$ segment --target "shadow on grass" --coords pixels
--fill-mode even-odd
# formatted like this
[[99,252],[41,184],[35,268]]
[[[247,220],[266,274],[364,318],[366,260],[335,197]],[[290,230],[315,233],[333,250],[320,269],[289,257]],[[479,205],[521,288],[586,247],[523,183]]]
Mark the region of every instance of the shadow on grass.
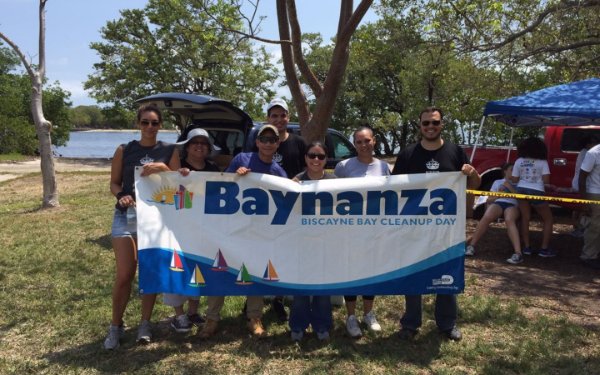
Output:
[[86,242],[100,246],[105,249],[108,250],[112,250],[112,241],[110,233],[96,238],[86,238]]
[[[309,373],[351,372],[375,368],[411,371],[436,368],[442,362],[446,368],[469,368],[484,374],[519,373],[600,373],[600,361],[594,349],[588,351],[583,349],[596,341],[596,334],[579,325],[559,317],[539,316],[532,318],[523,314],[517,302],[507,304],[497,297],[476,297],[462,302],[459,322],[466,338],[458,343],[447,341],[437,330],[433,321],[433,298],[428,298],[424,305],[424,327],[414,340],[409,342],[400,340],[392,327],[392,316],[399,314],[397,300],[381,300],[379,308],[387,307],[388,314],[382,314],[384,330],[380,335],[366,333],[360,340],[351,339],[346,335],[342,308],[336,311],[330,342],[320,342],[313,333],[308,333],[299,344],[291,341],[287,323],[280,323],[269,308],[262,317],[269,335],[261,339],[252,338],[246,329],[246,319],[239,314],[243,302],[236,302],[229,315],[220,321],[218,333],[207,341],[196,337],[196,328],[188,334],[177,334],[171,329],[169,317],[154,325],[154,342],[141,347],[135,344],[136,326],[127,329],[120,348],[114,351],[105,351],[102,347],[104,336],[99,334],[93,341],[44,355],[45,360],[59,368],[71,368],[76,372],[94,369],[100,372],[120,373],[124,372],[199,373],[215,374],[231,372],[244,373],[274,372],[275,367],[284,372],[288,362],[291,369]],[[336,370],[331,367],[335,362]]]
[[[97,371],[114,373],[131,372],[153,372],[157,365],[162,371],[171,367],[178,373],[198,373],[219,374],[225,370],[218,363],[214,363],[215,358],[224,358],[229,364],[239,362],[239,371],[245,373],[261,372],[265,370],[262,366],[274,359],[285,360],[289,359],[306,360],[309,366],[314,366],[315,371],[321,372],[336,361],[349,361],[380,362],[381,366],[388,368],[402,362],[419,367],[427,367],[440,356],[440,347],[444,339],[434,330],[420,334],[414,342],[401,341],[395,333],[388,335],[376,335],[368,334],[357,340],[349,338],[346,334],[343,322],[338,323],[331,332],[331,340],[327,342],[320,342],[313,333],[308,333],[301,343],[291,342],[288,324],[278,322],[274,314],[267,310],[263,318],[268,334],[262,339],[251,337],[246,328],[246,320],[243,316],[227,317],[220,321],[218,334],[207,340],[201,340],[196,336],[197,328],[186,334],[175,333],[170,327],[170,319],[164,319],[153,326],[153,343],[141,346],[135,343],[137,327],[127,328],[119,349],[112,351],[107,351],[102,348],[104,336],[98,337],[93,341],[63,350],[49,353],[44,356],[45,360],[62,368],[72,368],[76,371],[93,368]],[[244,367],[243,363],[247,363],[250,368]]]
[[529,373],[552,374],[560,374],[562,373],[571,374],[575,373],[580,374],[596,374],[600,373],[600,358],[596,356],[585,358],[576,358],[558,355],[558,358],[551,360],[542,360],[515,358],[510,359],[504,358],[494,358],[487,362],[481,370],[481,374],[488,375],[510,373]]

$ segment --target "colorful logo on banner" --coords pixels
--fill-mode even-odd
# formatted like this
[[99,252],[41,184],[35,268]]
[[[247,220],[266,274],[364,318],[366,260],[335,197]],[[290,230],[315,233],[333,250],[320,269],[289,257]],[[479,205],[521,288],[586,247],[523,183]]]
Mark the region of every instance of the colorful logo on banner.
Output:
[[179,189],[176,189],[170,186],[161,187],[153,193],[150,199],[147,200],[150,202],[157,203],[165,205],[173,205],[176,210],[185,209],[191,209],[192,207],[193,192],[188,191],[183,185],[179,185]]

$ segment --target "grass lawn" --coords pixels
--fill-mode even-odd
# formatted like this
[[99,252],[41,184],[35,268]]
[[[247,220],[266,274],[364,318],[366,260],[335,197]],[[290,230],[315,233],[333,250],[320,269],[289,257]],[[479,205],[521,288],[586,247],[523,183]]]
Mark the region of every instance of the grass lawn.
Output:
[[0,154],[0,162],[15,161],[24,161],[29,160],[33,157],[24,155],[17,153],[11,153],[9,154]]
[[[584,325],[553,309],[552,298],[520,297],[486,294],[484,288],[468,288],[483,283],[477,276],[467,273],[467,290],[459,298],[460,313],[459,324],[465,339],[457,343],[444,340],[438,333],[433,320],[433,297],[424,297],[424,324],[414,343],[397,339],[398,320],[403,310],[403,298],[399,296],[377,297],[376,308],[384,332],[354,341],[345,335],[343,307],[334,311],[335,325],[330,343],[322,344],[311,334],[300,345],[291,342],[287,325],[276,322],[274,314],[268,310],[264,320],[269,332],[267,339],[258,340],[248,337],[244,321],[240,316],[243,300],[239,297],[227,299],[219,334],[211,340],[201,341],[193,334],[177,334],[169,330],[168,323],[172,310],[158,302],[154,313],[155,339],[151,345],[138,346],[134,343],[140,304],[139,298],[133,296],[125,316],[128,326],[122,347],[113,352],[103,351],[102,345],[110,318],[114,259],[109,235],[114,201],[108,190],[108,173],[61,173],[58,177],[61,207],[53,210],[40,210],[41,194],[41,175],[27,176],[0,184],[0,349],[0,373],[91,374],[101,373],[216,374],[230,373],[313,374],[600,374],[600,337],[597,325]],[[600,303],[596,297],[589,304]],[[537,314],[530,314],[532,305]]]

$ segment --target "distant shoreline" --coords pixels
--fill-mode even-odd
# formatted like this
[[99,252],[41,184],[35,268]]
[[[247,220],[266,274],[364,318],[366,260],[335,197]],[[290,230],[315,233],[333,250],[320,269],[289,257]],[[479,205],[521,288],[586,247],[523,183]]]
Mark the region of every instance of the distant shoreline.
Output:
[[[75,128],[70,131],[73,132],[121,132],[125,133],[129,132],[131,133],[135,132],[139,132],[139,129],[105,129],[83,128]],[[171,132],[176,133],[178,133],[178,131],[173,129],[161,129],[160,132],[171,133]]]

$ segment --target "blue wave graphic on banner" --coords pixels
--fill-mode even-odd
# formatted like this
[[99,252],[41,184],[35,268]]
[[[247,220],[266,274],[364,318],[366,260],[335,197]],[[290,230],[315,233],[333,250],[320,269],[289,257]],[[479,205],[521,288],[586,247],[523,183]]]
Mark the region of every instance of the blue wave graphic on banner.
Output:
[[269,281],[257,276],[249,276],[248,282],[241,286],[236,281],[240,270],[229,267],[226,272],[215,272],[212,268],[212,259],[195,255],[177,252],[182,266],[179,272],[170,272],[166,265],[170,263],[174,257],[174,249],[146,249],[139,251],[139,262],[140,268],[139,279],[140,293],[160,293],[164,292],[195,296],[207,295],[378,295],[427,294],[456,294],[464,291],[464,253],[465,243],[461,242],[422,261],[387,273],[363,279],[339,283],[315,285],[311,284],[300,284]]

